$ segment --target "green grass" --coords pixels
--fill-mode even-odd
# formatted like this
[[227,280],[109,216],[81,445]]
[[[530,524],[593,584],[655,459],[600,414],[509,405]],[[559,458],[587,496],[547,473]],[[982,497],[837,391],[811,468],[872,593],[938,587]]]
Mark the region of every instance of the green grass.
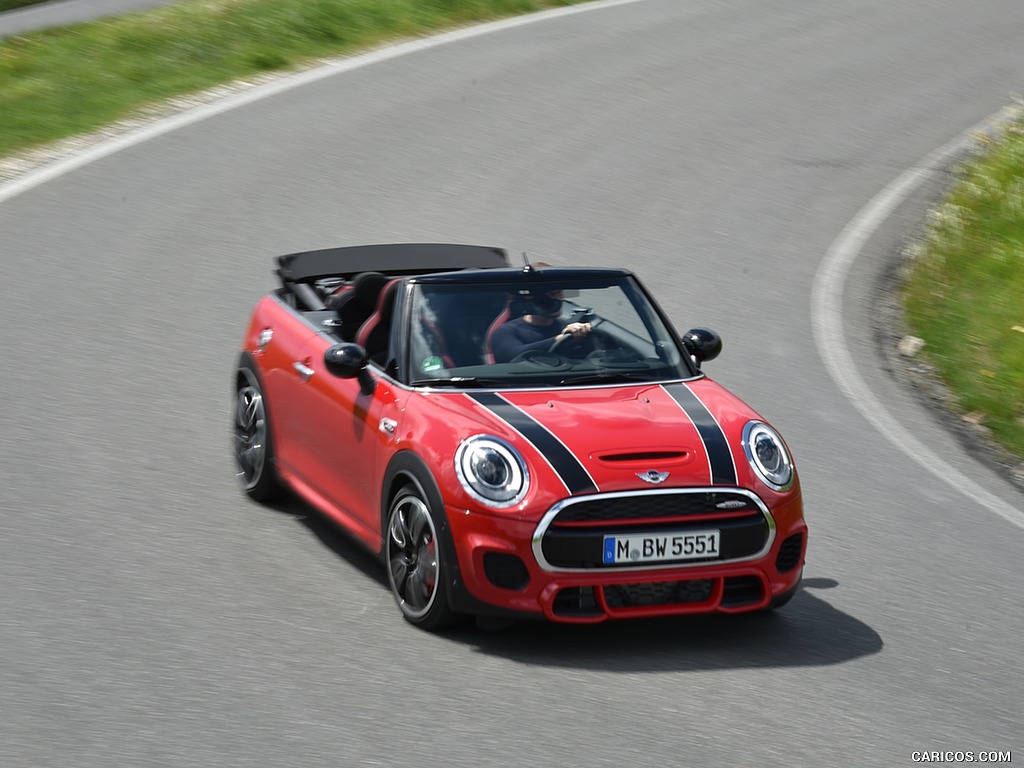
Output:
[[988,428],[996,440],[1016,455],[1024,458],[1024,122],[1007,129],[1005,136],[965,169],[964,175],[932,217],[912,274],[905,287],[904,304],[911,332],[926,341],[925,354],[952,391],[962,411]]
[[175,4],[140,13],[63,28],[0,39],[0,157],[89,131],[130,115],[135,109],[175,96],[196,92],[235,79],[275,70],[296,68],[318,58],[341,55],[388,41],[466,23],[577,3],[584,0],[183,0]]
[[41,3],[47,0],[0,0],[0,12],[7,11]]

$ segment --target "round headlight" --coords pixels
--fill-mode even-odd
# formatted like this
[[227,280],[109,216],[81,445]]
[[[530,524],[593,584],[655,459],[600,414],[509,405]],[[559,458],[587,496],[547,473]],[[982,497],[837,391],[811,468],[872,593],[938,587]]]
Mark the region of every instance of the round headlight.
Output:
[[771,488],[777,491],[785,491],[791,487],[794,479],[794,473],[792,460],[781,438],[770,426],[758,421],[750,421],[745,427],[743,433],[743,445],[749,463],[761,479]]
[[459,480],[470,495],[482,503],[495,508],[504,508],[516,505],[525,495],[530,481],[525,463],[520,455],[511,445],[496,437],[480,435],[468,439],[459,446],[455,458],[455,467]]

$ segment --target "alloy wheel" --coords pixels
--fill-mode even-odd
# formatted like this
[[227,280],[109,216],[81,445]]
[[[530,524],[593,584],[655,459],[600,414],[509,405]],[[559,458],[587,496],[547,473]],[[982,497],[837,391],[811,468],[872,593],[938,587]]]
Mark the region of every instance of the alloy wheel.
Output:
[[387,541],[387,551],[390,585],[403,613],[414,622],[428,615],[437,597],[441,568],[435,527],[427,506],[417,495],[411,493],[406,495],[400,494],[394,503],[389,518]]

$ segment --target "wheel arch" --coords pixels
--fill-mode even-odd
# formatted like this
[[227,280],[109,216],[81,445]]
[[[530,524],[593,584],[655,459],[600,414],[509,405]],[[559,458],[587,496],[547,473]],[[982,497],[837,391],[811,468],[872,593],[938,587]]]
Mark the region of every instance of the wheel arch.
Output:
[[394,455],[388,465],[383,477],[380,507],[380,521],[382,536],[380,555],[384,556],[385,548],[384,539],[386,533],[389,510],[396,495],[404,486],[411,483],[417,485],[436,516],[435,525],[442,536],[446,555],[456,571],[458,567],[455,557],[454,544],[447,518],[443,498],[438,484],[426,462],[419,456],[411,451],[403,450]]
[[238,357],[235,370],[234,383],[236,387],[244,380],[244,376],[243,369],[247,369],[253,372],[256,377],[261,380],[257,366],[250,352],[243,350]]

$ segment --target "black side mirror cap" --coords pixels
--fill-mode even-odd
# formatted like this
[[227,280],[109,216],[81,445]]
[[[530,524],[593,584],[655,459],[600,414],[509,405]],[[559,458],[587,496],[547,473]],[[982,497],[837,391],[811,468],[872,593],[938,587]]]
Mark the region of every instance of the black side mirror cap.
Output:
[[715,359],[722,351],[722,340],[718,333],[708,328],[693,328],[685,333],[682,337],[682,341],[685,348],[694,359],[698,367],[704,362]]
[[360,384],[362,393],[367,395],[373,393],[375,386],[375,380],[367,370],[368,358],[365,348],[355,343],[343,343],[331,346],[324,352],[324,363],[328,372],[335,376],[346,379],[357,378]]

